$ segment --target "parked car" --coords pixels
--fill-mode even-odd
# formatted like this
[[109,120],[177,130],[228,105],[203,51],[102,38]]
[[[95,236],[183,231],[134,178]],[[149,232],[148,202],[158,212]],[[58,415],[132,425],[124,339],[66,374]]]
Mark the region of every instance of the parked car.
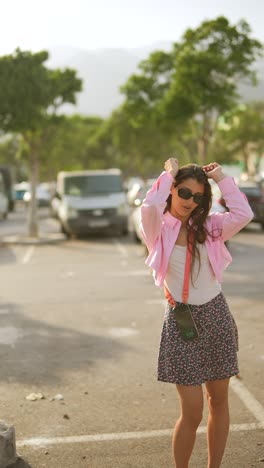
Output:
[[59,217],[59,211],[60,201],[60,197],[56,191],[51,198],[50,205],[50,215],[54,218],[58,219]]
[[138,181],[136,182],[135,182],[127,193],[127,199],[130,206],[134,206],[135,204],[135,200],[139,198],[144,198],[145,192],[145,185],[143,181]]
[[[42,183],[37,186],[36,191],[36,195],[37,203],[38,207],[50,207],[51,195],[48,184],[46,183]],[[31,197],[31,191],[29,190],[24,194],[23,199],[26,204],[30,203]]]
[[259,223],[264,231],[264,190],[261,184],[249,181],[239,182],[239,188],[247,197],[250,206],[254,214],[254,219],[253,217],[252,222]]
[[143,245],[144,243],[141,232],[140,232],[141,212],[141,207],[139,204],[138,206],[134,208],[131,214],[130,219],[130,231],[133,237],[136,242],[141,242]]
[[210,211],[210,213],[220,212],[221,213],[228,211],[225,201],[219,188],[216,182],[215,183],[212,179],[208,179],[211,186],[212,194],[212,205]]
[[30,188],[30,184],[27,182],[21,182],[14,185],[15,197],[15,201],[18,202],[24,202],[24,196],[26,192],[29,192]]
[[61,172],[58,174],[57,187],[57,192],[53,200],[52,205],[53,209],[56,213],[61,225],[62,232],[69,236],[73,234],[85,234],[98,231],[110,231],[116,234],[127,234],[128,230],[128,219],[129,209],[125,192],[123,187],[122,174],[119,169],[109,169],[107,170],[98,170],[67,172]]

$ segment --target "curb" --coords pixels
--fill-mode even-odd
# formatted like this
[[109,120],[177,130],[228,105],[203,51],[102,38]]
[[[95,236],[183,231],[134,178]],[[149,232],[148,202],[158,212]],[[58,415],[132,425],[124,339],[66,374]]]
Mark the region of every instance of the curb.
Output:
[[0,244],[3,245],[41,245],[54,244],[66,241],[67,239],[66,235],[60,234],[47,234],[43,235],[39,235],[37,238],[33,238],[28,236],[19,236],[15,235],[5,236],[1,238],[0,239]]

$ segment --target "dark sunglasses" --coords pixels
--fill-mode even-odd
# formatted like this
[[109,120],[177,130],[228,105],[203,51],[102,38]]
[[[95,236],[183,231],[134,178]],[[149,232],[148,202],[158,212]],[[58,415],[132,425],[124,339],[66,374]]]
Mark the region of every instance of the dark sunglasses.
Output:
[[199,205],[203,203],[204,197],[203,195],[198,193],[192,194],[191,190],[187,188],[180,188],[178,191],[178,196],[183,199],[188,200],[192,197],[193,197],[194,202]]

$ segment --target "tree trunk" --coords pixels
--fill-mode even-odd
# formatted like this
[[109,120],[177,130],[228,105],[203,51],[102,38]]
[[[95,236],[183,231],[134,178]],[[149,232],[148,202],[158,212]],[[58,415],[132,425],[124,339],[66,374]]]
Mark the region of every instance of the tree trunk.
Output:
[[207,159],[207,150],[211,135],[211,126],[210,128],[211,121],[210,117],[211,116],[206,113],[204,113],[202,120],[202,131],[200,136],[198,139],[197,143],[198,149],[198,154],[201,167],[202,166],[206,165]]
[[32,151],[30,158],[30,169],[31,175],[30,179],[31,187],[31,197],[29,205],[28,216],[28,232],[30,237],[38,237],[38,227],[37,210],[36,187],[37,189],[39,174],[39,163],[38,158],[35,152],[36,151]]
[[208,143],[204,137],[202,136],[203,137],[199,138],[197,143],[198,149],[199,161],[201,166],[204,166],[206,163],[207,147]]
[[248,169],[248,160],[249,154],[248,149],[248,145],[246,144],[243,149],[242,152],[243,150],[243,158],[244,166],[244,170],[247,174],[249,172]]

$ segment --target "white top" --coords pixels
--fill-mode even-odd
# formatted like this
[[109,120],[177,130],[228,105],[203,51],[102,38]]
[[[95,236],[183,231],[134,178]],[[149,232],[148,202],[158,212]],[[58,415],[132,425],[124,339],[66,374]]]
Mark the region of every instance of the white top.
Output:
[[[213,273],[209,260],[205,244],[198,244],[200,255],[200,271],[199,268],[199,263],[198,258],[195,258],[194,267],[192,277],[190,273],[188,304],[201,305],[211,300],[221,292],[221,284],[216,279]],[[168,269],[166,274],[164,283],[167,288],[176,302],[182,302],[182,294],[184,279],[184,275],[186,259],[186,246],[175,245],[173,249],[169,260]]]

